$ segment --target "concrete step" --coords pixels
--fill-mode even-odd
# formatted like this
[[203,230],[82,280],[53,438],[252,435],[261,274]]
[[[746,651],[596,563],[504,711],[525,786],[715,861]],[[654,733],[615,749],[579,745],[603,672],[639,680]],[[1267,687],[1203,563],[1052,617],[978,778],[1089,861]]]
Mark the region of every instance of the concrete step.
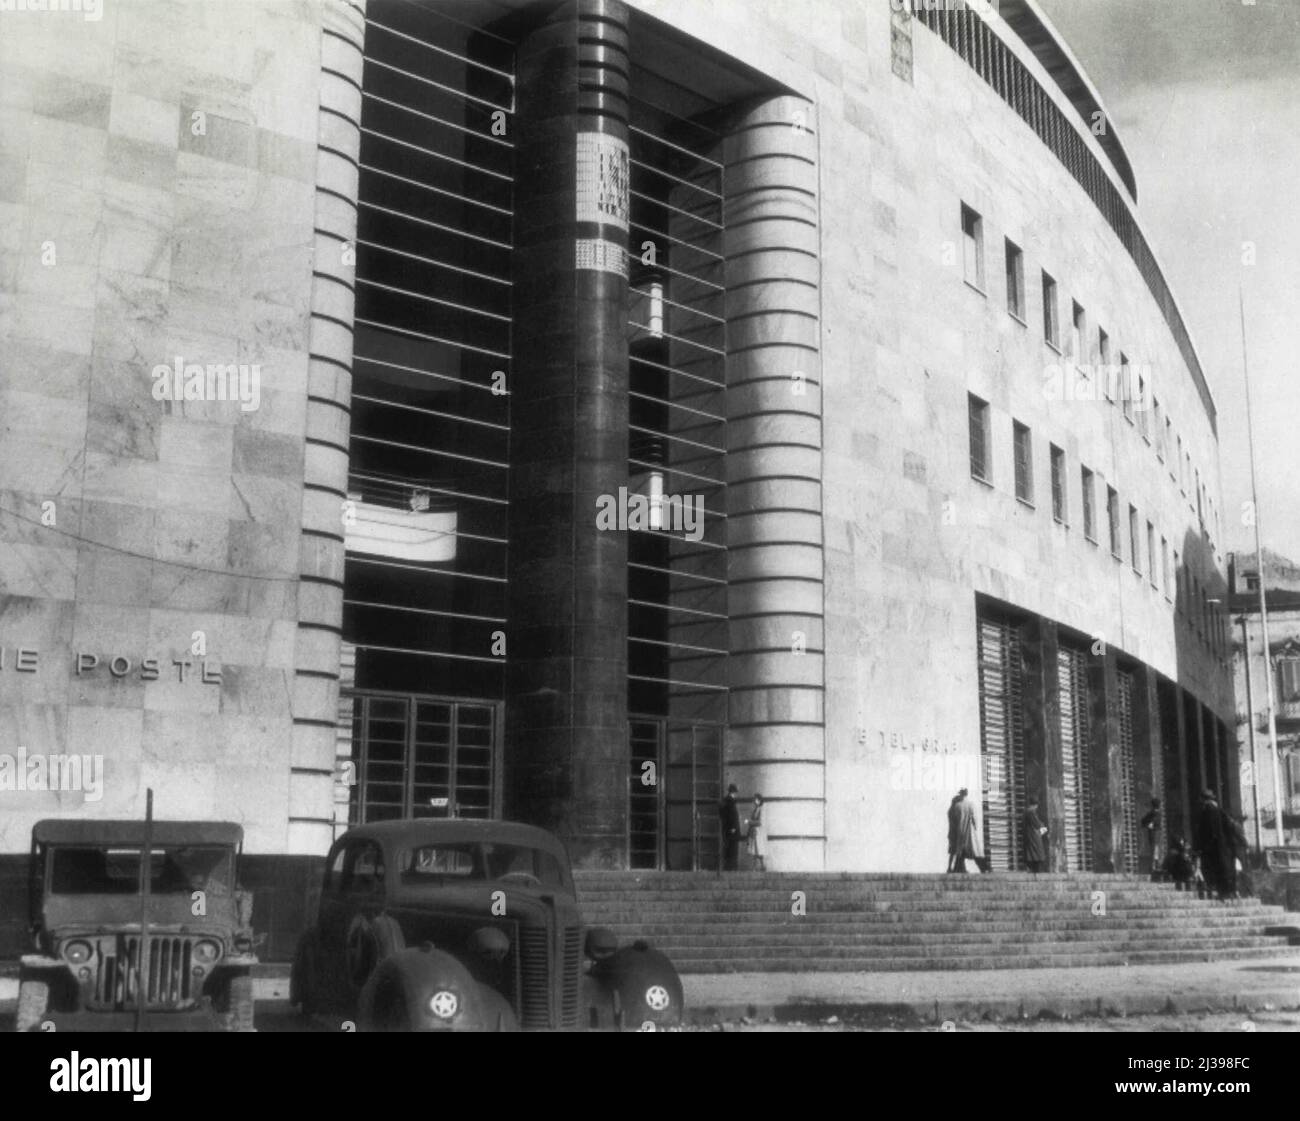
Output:
[[[608,927],[623,940],[645,938],[670,955],[687,972],[769,971],[1014,968],[1203,960],[1289,952],[1284,910],[1251,899],[1219,903],[1135,876],[1091,873],[1034,876],[1028,873],[958,876],[927,874],[646,873],[579,873],[577,879],[585,918],[590,924]],[[792,892],[803,892],[804,915],[791,914]],[[1106,915],[1093,914],[1095,892],[1104,892]]]
[[[815,923],[803,919],[779,924],[724,927],[729,942],[825,938],[846,941],[878,941],[896,944],[906,940],[997,939],[1018,935],[1033,937],[1053,935],[1070,938],[1084,937],[1113,938],[1117,933],[1154,939],[1185,934],[1236,936],[1262,933],[1258,924],[1244,921],[1199,925],[1190,923],[1175,927],[1158,924],[1135,926],[1098,920],[1065,925],[1047,923],[966,925],[953,923],[902,930],[894,926],[841,923]],[[622,938],[660,939],[689,936],[716,939],[720,933],[718,924],[703,923],[687,924],[629,922],[600,925]],[[1262,932],[1271,935],[1282,935],[1280,928],[1266,927]]]
[[[1009,969],[1085,968],[1185,963],[1230,960],[1274,959],[1289,953],[1272,944],[1262,947],[1226,947],[1208,951],[1200,949],[1171,951],[1161,950],[1083,954],[1069,952],[1024,954],[1009,958],[981,955],[914,957],[828,957],[809,955],[785,958],[747,959],[739,955],[673,959],[679,971],[686,974],[703,974],[757,972],[851,972],[952,971]],[[1300,962],[1300,950],[1295,950],[1296,958]]]

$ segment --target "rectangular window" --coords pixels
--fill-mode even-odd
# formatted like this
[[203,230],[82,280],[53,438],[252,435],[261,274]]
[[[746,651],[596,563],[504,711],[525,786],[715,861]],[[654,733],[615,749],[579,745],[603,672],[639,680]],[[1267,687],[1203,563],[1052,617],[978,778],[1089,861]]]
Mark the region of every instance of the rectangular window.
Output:
[[1107,486],[1107,508],[1110,552],[1116,560],[1122,560],[1120,533],[1120,518],[1118,494],[1113,487]]
[[1129,531],[1131,555],[1130,559],[1132,568],[1135,573],[1141,574],[1141,546],[1139,536],[1139,520],[1137,508],[1130,504],[1129,509]]
[[1083,522],[1085,539],[1096,544],[1096,534],[1094,504],[1094,473],[1086,467],[1081,467],[1082,499]]
[[1032,451],[1030,430],[1027,426],[1013,421],[1014,464],[1015,472],[1015,493],[1018,499],[1032,506],[1033,500]]
[[1077,301],[1072,301],[1072,321],[1071,356],[1074,363],[1080,366],[1087,364],[1086,345],[1086,316],[1084,310]]
[[1185,489],[1184,480],[1185,476],[1183,472],[1184,458],[1183,442],[1180,434],[1176,436],[1177,453],[1176,464],[1178,472],[1178,476],[1177,480],[1182,491],[1185,495]]
[[1147,407],[1147,384],[1145,378],[1140,374],[1136,375],[1137,392],[1135,403],[1137,415],[1138,428],[1144,440],[1149,444],[1151,438],[1148,412]]
[[1294,703],[1300,700],[1300,658],[1290,656],[1277,659],[1278,701],[1282,703]]
[[1163,463],[1165,459],[1165,451],[1166,425],[1159,400],[1153,397],[1153,418],[1156,452],[1158,460]]
[[1006,272],[1007,306],[1009,313],[1024,323],[1026,317],[1024,283],[1024,265],[1022,251],[1013,243],[1008,238],[1005,242],[1005,266]]
[[1147,534],[1146,539],[1147,543],[1148,579],[1153,588],[1158,587],[1158,574],[1157,555],[1155,549],[1155,532],[1153,523],[1148,521],[1146,525]]
[[1059,523],[1068,525],[1065,479],[1066,464],[1064,451],[1053,444],[1050,448],[1052,498],[1053,518]]
[[1127,356],[1121,351],[1120,360],[1119,390],[1123,415],[1129,422],[1133,424],[1133,413],[1132,390],[1130,383],[1131,374]]
[[1176,461],[1174,457],[1174,433],[1172,427],[1172,419],[1166,414],[1165,421],[1165,453],[1171,479],[1176,481]]
[[1115,392],[1114,381],[1110,374],[1110,345],[1109,338],[1105,330],[1098,328],[1098,356],[1099,376],[1102,383],[1107,400],[1113,402],[1115,398]]
[[1163,584],[1165,599],[1172,602],[1172,594],[1170,574],[1170,557],[1167,539],[1161,536],[1161,550],[1163,573]]
[[1182,614],[1184,609],[1184,599],[1185,577],[1181,567],[1181,560],[1179,552],[1175,549],[1173,553],[1173,558],[1175,585],[1175,597],[1176,613]]
[[989,442],[989,405],[973,395],[968,395],[968,401],[970,440],[970,469],[973,477],[986,482],[992,482]]
[[981,216],[963,202],[961,206],[961,218],[964,252],[963,260],[965,281],[982,292],[984,291],[984,256],[982,222]]
[[1045,340],[1054,348],[1059,350],[1060,343],[1057,298],[1057,286],[1055,280],[1044,270],[1041,279],[1043,307],[1043,326]]

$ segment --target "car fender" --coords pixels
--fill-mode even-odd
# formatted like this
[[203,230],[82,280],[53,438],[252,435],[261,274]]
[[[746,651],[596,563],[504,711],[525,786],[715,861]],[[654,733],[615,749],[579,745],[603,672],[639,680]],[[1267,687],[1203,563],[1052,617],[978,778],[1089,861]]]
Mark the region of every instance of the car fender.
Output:
[[[683,989],[679,975],[668,957],[645,943],[638,941],[593,964],[589,976],[607,991],[614,1004],[615,1023],[625,1028],[638,1029],[650,1023],[656,1028],[680,1024],[684,1010]],[[604,1004],[588,1004],[597,1011],[597,1018],[602,1019]]]
[[[422,946],[400,950],[380,961],[362,988],[358,1001],[358,1029],[362,1031],[482,1031],[499,1030],[502,1008],[483,993],[480,985],[458,958],[427,943]],[[432,1005],[436,998],[438,1011]]]

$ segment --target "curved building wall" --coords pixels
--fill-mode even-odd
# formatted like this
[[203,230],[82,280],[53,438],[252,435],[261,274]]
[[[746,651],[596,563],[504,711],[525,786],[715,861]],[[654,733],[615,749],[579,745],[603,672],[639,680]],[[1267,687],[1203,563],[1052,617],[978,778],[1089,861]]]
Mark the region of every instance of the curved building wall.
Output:
[[[989,84],[933,31],[878,4],[787,9],[723,2],[702,13],[689,3],[646,4],[656,17],[731,52],[814,102],[819,128],[824,474],[827,868],[942,870],[945,859],[945,809],[956,786],[981,782],[976,596],[1057,624],[1064,639],[1148,673],[1144,679],[1176,681],[1222,718],[1231,706],[1215,619],[1198,635],[1202,597],[1221,596],[1220,559],[1211,541],[1218,475],[1215,428],[1162,310],[1134,260],[1075,176]],[[1084,309],[1089,364],[1103,328],[1114,365],[1123,354],[1146,386],[1150,441],[1117,403],[1065,399],[1049,376],[1068,360],[1044,341],[1041,272],[1055,278],[1061,346],[1068,350],[1073,301]],[[1030,50],[994,15],[995,31],[1080,134],[1106,174],[1120,184],[1103,151]],[[972,480],[968,420],[968,394],[987,402],[992,485]],[[980,217],[984,276],[981,292],[964,278],[963,204]],[[1012,421],[1030,429],[1033,505],[1016,497]],[[1004,238],[1023,252],[1024,322],[1007,313]],[[1097,545],[1083,537],[1081,467],[1094,472]],[[1064,453],[1065,519],[1053,518],[1050,445]],[[1107,487],[1117,491],[1123,560],[1113,559],[1107,537]],[[1176,577],[1166,593],[1162,539],[1187,580],[1187,609],[1179,614]],[[1152,395],[1170,422],[1171,451],[1161,462]],[[1141,572],[1132,566],[1129,506],[1136,508]],[[1174,466],[1179,441],[1192,472],[1183,487]],[[1147,542],[1148,520],[1158,556],[1153,585]],[[1196,474],[1204,487],[1205,532],[1197,513]]]

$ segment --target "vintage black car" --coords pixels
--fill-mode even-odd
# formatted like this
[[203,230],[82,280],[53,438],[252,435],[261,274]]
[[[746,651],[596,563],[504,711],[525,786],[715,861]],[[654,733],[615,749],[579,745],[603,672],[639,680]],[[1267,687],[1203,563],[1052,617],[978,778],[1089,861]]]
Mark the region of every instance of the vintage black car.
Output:
[[331,1012],[352,1017],[360,1030],[660,1029],[681,1022],[682,983],[668,958],[640,942],[619,949],[611,932],[583,928],[566,850],[554,836],[536,827],[500,821],[432,819],[383,822],[355,827],[334,843],[327,858],[316,923],[300,939],[291,976],[290,1000],[308,1014]]
[[221,1030],[253,1030],[254,1003],[251,970],[254,964],[251,896],[238,890],[236,876],[243,829],[232,823],[157,821],[150,830],[147,977],[140,983],[142,916],[141,872],[146,826],[144,821],[40,820],[33,828],[29,906],[36,952],[21,957],[17,1031],[39,1030],[48,1023],[57,1029],[110,1030],[132,1027],[142,994],[150,1028],[206,1027]]

